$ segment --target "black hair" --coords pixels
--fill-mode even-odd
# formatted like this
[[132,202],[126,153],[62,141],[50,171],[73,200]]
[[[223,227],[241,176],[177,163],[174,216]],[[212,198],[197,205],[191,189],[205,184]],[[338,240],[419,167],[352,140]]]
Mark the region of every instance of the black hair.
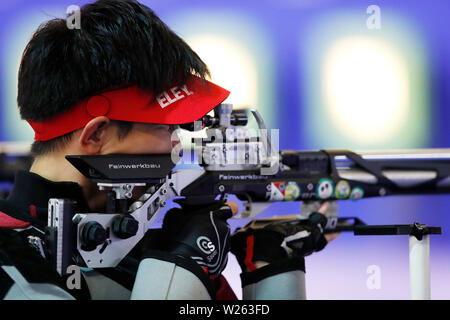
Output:
[[[42,24],[33,35],[23,54],[18,77],[18,96],[17,100],[21,116],[24,120],[43,121],[65,112],[82,99],[113,87],[134,84],[143,89],[157,94],[169,89],[176,83],[184,83],[192,73],[204,78],[209,74],[207,66],[187,44],[156,16],[150,8],[133,0],[100,0],[93,3],[85,5],[80,9],[80,29],[68,28],[66,19],[53,19]],[[70,134],[44,142],[33,142],[32,151],[35,155],[45,154],[70,141]],[[130,125],[115,121],[119,126],[122,135],[130,130]]]

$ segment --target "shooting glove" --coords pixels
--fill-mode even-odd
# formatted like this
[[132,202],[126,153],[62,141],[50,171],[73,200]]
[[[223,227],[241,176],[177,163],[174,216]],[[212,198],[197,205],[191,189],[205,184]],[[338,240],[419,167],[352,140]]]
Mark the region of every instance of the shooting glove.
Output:
[[221,273],[225,268],[228,261],[228,253],[230,249],[229,238],[230,232],[230,228],[226,220],[232,217],[232,210],[226,205],[224,201],[214,200],[213,201],[194,199],[178,199],[174,201],[182,206],[179,208],[174,208],[168,211],[164,219],[162,231],[164,240],[167,244],[167,250],[173,254],[192,259],[204,269],[208,274],[213,276]]
[[253,262],[262,261],[272,264],[280,264],[280,261],[296,261],[295,265],[304,265],[303,257],[323,249],[327,243],[323,233],[327,220],[326,216],[318,212],[315,212],[310,215],[309,219],[305,220],[274,222],[260,229],[256,229],[248,228],[244,230],[238,230],[231,236],[231,251],[236,257],[243,271],[253,271],[257,269]]

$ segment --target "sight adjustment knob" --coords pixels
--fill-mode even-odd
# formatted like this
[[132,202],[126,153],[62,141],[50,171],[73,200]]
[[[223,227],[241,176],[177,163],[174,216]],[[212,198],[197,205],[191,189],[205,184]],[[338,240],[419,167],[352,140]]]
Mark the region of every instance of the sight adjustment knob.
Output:
[[113,219],[112,224],[112,230],[114,234],[118,237],[122,239],[127,239],[131,237],[136,235],[139,227],[139,222],[136,220],[131,216],[121,215],[122,216],[117,216]]
[[99,245],[105,242],[107,238],[106,230],[104,229],[102,225],[95,221],[91,221],[86,223],[86,224],[83,228],[81,233],[81,237],[82,249],[86,251],[91,251],[95,249]]

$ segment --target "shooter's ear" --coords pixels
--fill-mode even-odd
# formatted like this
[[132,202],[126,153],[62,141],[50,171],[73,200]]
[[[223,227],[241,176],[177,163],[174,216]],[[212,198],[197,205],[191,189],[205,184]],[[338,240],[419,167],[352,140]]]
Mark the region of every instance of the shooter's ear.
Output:
[[104,116],[100,116],[93,119],[84,127],[80,136],[79,141],[81,148],[88,154],[98,154],[106,142],[107,136],[107,129],[111,123],[110,119]]

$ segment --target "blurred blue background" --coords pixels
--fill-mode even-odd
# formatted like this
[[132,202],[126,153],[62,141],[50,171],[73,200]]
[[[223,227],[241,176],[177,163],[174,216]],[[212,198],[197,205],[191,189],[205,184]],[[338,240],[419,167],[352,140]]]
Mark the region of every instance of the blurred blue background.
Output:
[[[280,149],[315,149],[334,148],[360,150],[375,149],[450,148],[450,89],[450,5],[448,1],[436,0],[385,1],[381,0],[296,0],[222,1],[142,0],[165,22],[191,45],[211,68],[213,81],[232,91],[229,101],[238,106],[256,106],[263,115],[269,127],[280,129]],[[409,299],[409,283],[408,238],[400,236],[364,237],[343,234],[324,250],[306,259],[308,298],[313,299]],[[33,31],[44,21],[56,17],[64,17],[69,5],[82,5],[89,1],[61,0],[20,1],[2,0],[0,4],[0,141],[31,141],[33,136],[30,128],[20,120],[16,107],[17,73],[22,52]],[[448,215],[450,196],[407,196],[365,200],[357,202],[340,201],[340,216],[358,216],[368,224],[408,224],[415,221],[444,228],[443,234],[431,238],[431,282],[433,299],[450,299],[450,293],[450,219]],[[239,267],[232,257],[225,273],[236,292],[240,296]],[[276,204],[262,215],[299,212],[299,203]],[[380,267],[381,288],[369,289],[367,268],[373,265]],[[233,228],[245,221],[232,221]]]

